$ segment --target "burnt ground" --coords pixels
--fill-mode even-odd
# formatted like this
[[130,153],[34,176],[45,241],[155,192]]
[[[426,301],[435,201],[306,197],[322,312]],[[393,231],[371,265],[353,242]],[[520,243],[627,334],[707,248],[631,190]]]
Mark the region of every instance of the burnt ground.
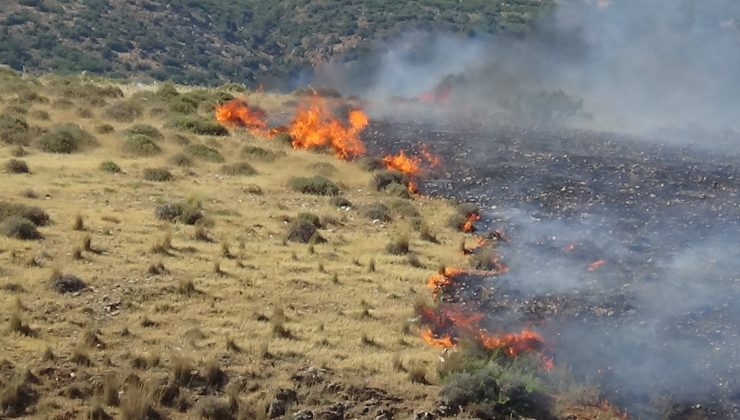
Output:
[[421,186],[422,193],[478,203],[484,211],[479,230],[503,229],[511,241],[498,246],[511,271],[497,278],[469,278],[448,291],[444,298],[484,312],[491,330],[507,331],[531,325],[546,337],[556,364],[571,369],[578,379],[596,385],[603,395],[638,418],[740,418],[740,310],[737,305],[740,294],[740,169],[737,151],[668,145],[627,136],[604,133],[512,128],[430,128],[419,123],[374,122],[364,137],[373,153],[395,153],[401,148],[414,151],[423,142],[444,158],[445,167],[431,172]]

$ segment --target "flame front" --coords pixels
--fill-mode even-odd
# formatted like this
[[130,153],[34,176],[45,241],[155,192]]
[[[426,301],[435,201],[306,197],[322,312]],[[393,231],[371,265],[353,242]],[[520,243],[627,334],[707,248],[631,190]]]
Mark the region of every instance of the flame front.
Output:
[[292,146],[297,149],[332,148],[338,158],[349,160],[366,153],[366,147],[358,136],[368,124],[368,117],[360,109],[354,109],[349,112],[347,125],[343,124],[328,108],[325,102],[319,99],[312,99],[308,104],[304,104],[299,108],[295,117],[288,127],[288,132],[292,137]]
[[518,333],[498,335],[489,335],[482,331],[479,338],[483,346],[487,349],[491,350],[500,349],[510,356],[515,357],[527,351],[539,351],[544,345],[544,341],[541,335],[529,329],[526,329]]
[[415,177],[419,175],[421,164],[421,158],[407,155],[404,150],[401,150],[398,155],[393,156],[393,155],[384,157],[383,161],[387,168],[398,171],[409,177]]
[[587,268],[587,272],[592,272],[597,270],[603,266],[607,263],[607,259],[599,259],[590,264]]
[[422,331],[421,336],[424,341],[431,346],[436,348],[447,349],[454,348],[455,346],[450,335],[446,335],[436,338],[431,328],[427,328]]
[[251,108],[244,100],[238,99],[234,99],[223,104],[219,105],[215,108],[216,120],[223,124],[232,127],[242,127],[256,131],[261,132],[267,128],[264,111],[258,108]]
[[480,219],[480,215],[476,213],[470,213],[467,217],[461,228],[463,232],[470,233],[475,232],[475,222],[479,220]]

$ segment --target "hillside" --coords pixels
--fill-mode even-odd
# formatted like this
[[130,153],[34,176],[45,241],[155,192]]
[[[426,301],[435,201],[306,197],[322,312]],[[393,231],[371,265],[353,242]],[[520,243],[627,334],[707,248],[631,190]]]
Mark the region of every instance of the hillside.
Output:
[[18,70],[71,73],[83,71],[105,75],[214,85],[229,80],[252,85],[264,82],[268,84],[294,77],[313,64],[340,57],[345,61],[362,57],[374,43],[412,29],[451,31],[468,35],[499,33],[524,34],[535,17],[552,4],[551,0],[420,0],[400,2],[388,0],[370,2],[329,0],[306,2],[291,0],[269,1],[230,1],[216,0],[173,2],[154,0],[20,0],[3,6],[0,12],[0,62]]

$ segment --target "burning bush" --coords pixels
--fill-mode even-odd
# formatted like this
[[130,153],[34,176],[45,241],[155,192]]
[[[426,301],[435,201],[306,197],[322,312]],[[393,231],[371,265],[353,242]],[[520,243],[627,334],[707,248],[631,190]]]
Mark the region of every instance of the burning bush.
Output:
[[206,161],[211,162],[215,162],[220,163],[225,161],[225,159],[221,153],[217,150],[207,146],[203,144],[188,145],[184,150],[185,154],[193,158],[197,158]]
[[221,172],[227,175],[234,176],[249,176],[256,175],[257,173],[253,166],[246,162],[236,162],[236,163],[225,165],[221,167]]
[[265,130],[267,125],[265,120],[266,116],[265,112],[261,108],[251,107],[243,100],[239,99],[234,99],[217,106],[215,110],[217,121],[231,127],[242,127],[253,130]]
[[18,174],[25,173],[30,173],[29,167],[25,161],[16,159],[10,159],[5,163],[4,167],[7,173],[13,173]]
[[156,144],[150,137],[140,134],[136,134],[128,137],[123,144],[123,151],[129,154],[142,157],[150,157],[161,153],[162,151],[161,147]]
[[78,152],[87,147],[96,146],[98,143],[95,137],[76,124],[70,123],[66,123],[60,125],[54,126],[49,133],[44,134],[38,141],[40,149],[45,152],[50,153],[68,154]]
[[143,176],[145,180],[149,181],[158,182],[165,182],[173,180],[174,178],[173,174],[166,168],[145,168],[143,172]]
[[173,127],[199,135],[224,136],[228,136],[229,132],[227,129],[218,123],[195,116],[184,116],[173,120],[172,125]]
[[472,203],[462,203],[455,207],[455,213],[450,218],[448,222],[449,226],[464,232],[474,232],[475,228],[474,224],[480,217],[480,210],[478,206]]
[[395,171],[383,170],[375,173],[372,184],[376,191],[384,191],[391,195],[406,198],[410,197],[407,186],[408,180],[406,176],[399,172]]
[[288,185],[292,190],[307,194],[322,195],[327,195],[331,196],[338,195],[340,191],[338,186],[326,177],[320,176],[315,176],[311,177],[293,177],[289,180]]
[[194,205],[184,202],[177,202],[175,203],[168,203],[158,206],[155,210],[155,214],[157,218],[173,222],[178,222],[189,225],[194,225],[203,218],[203,213],[199,206]]
[[143,114],[141,106],[133,102],[123,101],[121,102],[117,102],[109,106],[104,109],[104,115],[113,120],[119,122],[131,122],[141,117]]

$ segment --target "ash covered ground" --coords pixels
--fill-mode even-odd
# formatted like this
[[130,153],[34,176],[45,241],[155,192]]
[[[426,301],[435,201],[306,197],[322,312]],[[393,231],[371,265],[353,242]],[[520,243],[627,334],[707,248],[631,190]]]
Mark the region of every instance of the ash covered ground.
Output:
[[431,174],[421,187],[422,193],[478,203],[483,209],[479,232],[501,228],[511,240],[498,246],[510,272],[495,278],[468,277],[446,293],[443,298],[485,313],[490,330],[506,332],[530,326],[545,336],[556,365],[568,367],[579,380],[596,385],[603,395],[638,418],[740,418],[740,233],[740,170],[738,153],[664,144],[628,136],[572,130],[552,130],[513,128],[434,128],[420,123],[374,122],[363,137],[372,151],[382,154],[427,144],[445,159],[445,167]]

